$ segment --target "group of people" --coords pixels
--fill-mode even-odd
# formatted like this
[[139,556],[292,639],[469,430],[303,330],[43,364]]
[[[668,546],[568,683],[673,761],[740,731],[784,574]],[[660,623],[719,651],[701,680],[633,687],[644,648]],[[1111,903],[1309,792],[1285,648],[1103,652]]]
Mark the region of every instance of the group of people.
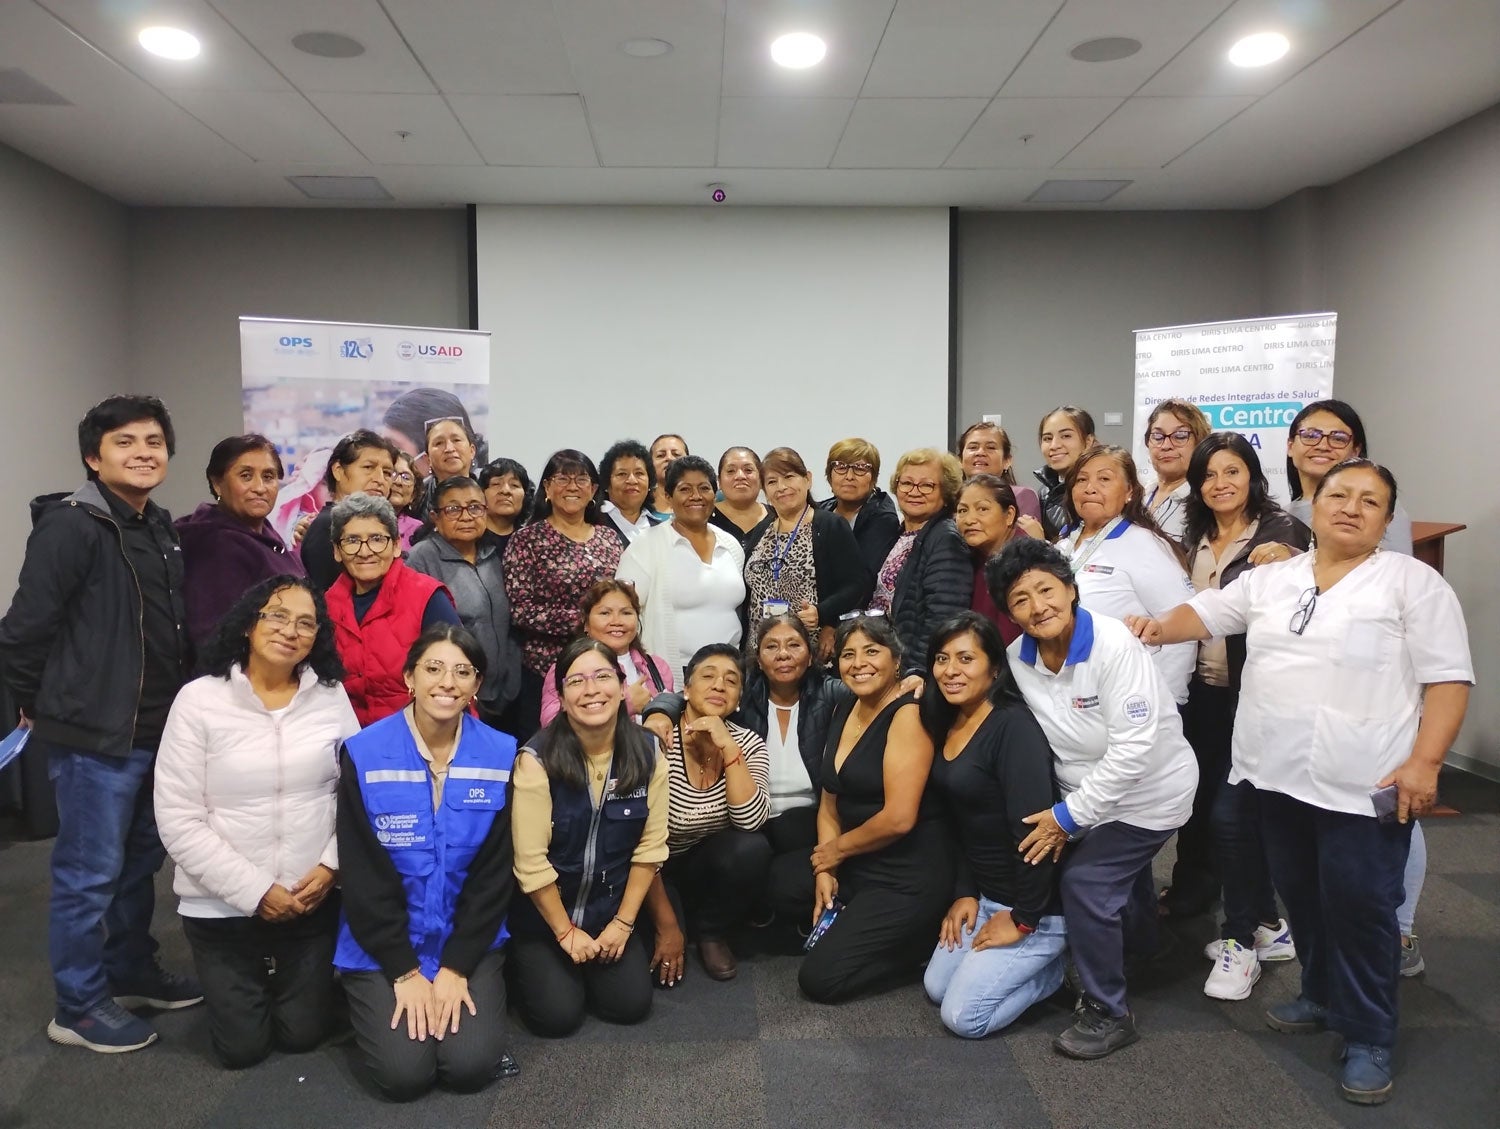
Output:
[[[1127,961],[1157,952],[1160,918],[1225,909],[1206,994],[1244,1000],[1266,960],[1302,958],[1302,995],[1267,1014],[1279,1031],[1339,1030],[1347,1040],[1342,1092],[1352,1101],[1381,1102],[1390,1094],[1398,977],[1411,963],[1416,818],[1429,808],[1473,678],[1461,608],[1440,576],[1414,560],[1391,472],[1371,462],[1359,415],[1337,400],[1307,406],[1286,441],[1292,509],[1274,502],[1254,447],[1178,399],[1157,404],[1143,436],[1153,470],[1148,491],[1128,450],[1098,442],[1089,412],[1063,406],[1041,420],[1036,491],[1015,481],[1011,438],[994,423],[969,427],[954,448],[905,451],[881,489],[881,452],[860,437],[834,442],[824,462],[825,499],[799,452],[730,447],[712,464],[677,435],[552,454],[535,484],[517,460],[488,460],[463,410],[424,423],[423,450],[362,429],[333,445],[324,476],[329,502],[281,536],[270,519],[284,474],[277,447],[259,434],[224,439],[206,467],[211,500],[175,524],[151,499],[176,444],[168,411],[152,397],[116,396],[91,409],[78,428],[86,485],[38,500],[19,587],[0,628],[5,680],[48,757],[59,808],[49,944],[58,995],[50,1039],[112,1053],[148,1046],[157,1034],[134,1010],[207,1004],[213,1050],[231,1068],[315,1046],[330,1033],[339,986],[369,1076],[389,1098],[482,1087],[504,1068],[507,1000],[533,1032],[567,1036],[586,1016],[632,1024],[685,975],[690,950],[711,979],[734,978],[742,938],[803,955],[798,982],[808,999],[831,1003],[920,978],[949,1031],[978,1039],[1069,984],[1076,1005],[1058,1051],[1098,1059],[1138,1038],[1127,994]],[[152,877],[169,853],[196,979],[163,969],[151,937]],[[1171,886],[1155,890],[1151,862],[1174,833],[1181,841]]]

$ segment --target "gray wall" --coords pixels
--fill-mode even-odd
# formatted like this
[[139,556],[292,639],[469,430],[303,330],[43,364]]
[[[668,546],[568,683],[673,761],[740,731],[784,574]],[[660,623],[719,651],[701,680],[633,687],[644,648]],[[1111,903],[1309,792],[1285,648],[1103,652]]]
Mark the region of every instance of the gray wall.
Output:
[[76,487],[84,478],[76,443],[76,424],[85,409],[111,392],[124,389],[128,382],[127,293],[127,210],[105,197],[0,144],[0,342],[4,343],[0,372],[12,481],[0,517],[7,534],[0,541],[0,608],[8,603],[31,524],[27,502],[36,495]]
[[130,215],[131,386],[161,396],[172,411],[180,441],[171,476],[156,497],[175,513],[186,512],[207,497],[202,471],[214,442],[243,428],[237,318],[251,316],[464,328],[468,325],[467,233],[464,211],[185,209],[133,209]]
[[[1192,213],[959,213],[957,249],[959,290],[959,429],[986,413],[1000,412],[1015,446],[1018,473],[1039,465],[1034,434],[1044,411],[1071,401],[1092,410],[1102,439],[1129,446],[1133,384],[1133,329],[1261,315],[1260,219],[1249,211]],[[1121,426],[1103,426],[1105,411],[1122,412]]]

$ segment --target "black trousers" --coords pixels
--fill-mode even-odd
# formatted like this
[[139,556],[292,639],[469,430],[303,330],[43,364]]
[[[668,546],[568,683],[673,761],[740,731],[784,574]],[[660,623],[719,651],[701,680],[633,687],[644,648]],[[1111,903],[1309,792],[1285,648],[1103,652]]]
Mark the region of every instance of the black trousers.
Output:
[[467,983],[477,1012],[473,1016],[463,1006],[458,1033],[448,1033],[441,1039],[411,1040],[404,1019],[394,1031],[390,1026],[395,1007],[395,988],[381,971],[345,973],[343,977],[354,1033],[365,1067],[382,1094],[394,1102],[414,1101],[440,1083],[452,1091],[471,1092],[481,1090],[497,1077],[506,1039],[504,968],[503,953],[497,949],[482,957]]
[[632,934],[619,961],[607,964],[597,960],[577,966],[553,937],[511,937],[510,946],[515,1001],[522,1020],[531,1032],[545,1037],[562,1037],[576,1032],[588,1010],[607,1023],[632,1024],[642,1021],[650,1011],[653,995],[649,969],[650,951],[642,931]]
[[775,911],[778,922],[792,922],[804,937],[810,929],[814,887],[810,856],[817,843],[816,819],[817,805],[790,809],[767,821],[762,830],[771,847],[772,853],[767,882],[767,897]]
[[183,929],[192,950],[196,973],[204,994],[213,1051],[225,1066],[237,1070],[263,1061],[275,1048],[292,1054],[313,1050],[330,1032],[336,992],[333,963],[338,917],[338,893],[334,890],[313,914],[276,925],[254,916],[217,919],[182,917]]
[[759,832],[730,827],[708,836],[688,850],[670,858],[662,872],[663,880],[677,891],[687,919],[683,926],[689,935],[700,940],[720,940],[743,922],[764,893],[773,850],[767,838]]
[[1207,909],[1219,894],[1222,878],[1214,825],[1214,808],[1229,769],[1237,693],[1233,688],[1210,686],[1195,677],[1190,684],[1189,698],[1181,710],[1184,734],[1195,754],[1199,770],[1198,783],[1189,820],[1178,832],[1177,851],[1167,903],[1174,912],[1191,913]]
[[519,690],[516,696],[499,715],[484,716],[485,723],[516,738],[518,744],[527,741],[539,731],[543,685],[543,676],[522,665]]

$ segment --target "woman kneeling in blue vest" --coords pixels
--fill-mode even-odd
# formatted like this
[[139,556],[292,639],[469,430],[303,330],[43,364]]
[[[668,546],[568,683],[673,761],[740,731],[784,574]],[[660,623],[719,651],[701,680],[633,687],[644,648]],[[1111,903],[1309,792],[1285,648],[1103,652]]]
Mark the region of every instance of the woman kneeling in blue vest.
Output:
[[342,747],[337,826],[344,908],[334,963],[341,970],[357,1044],[376,1086],[393,1101],[414,1100],[440,1082],[452,1090],[477,1091],[497,1076],[505,1041],[504,922],[513,887],[510,812],[505,799],[516,747],[514,739],[479,722],[466,712],[485,674],[485,656],[476,639],[462,627],[440,623],[423,632],[407,656],[403,672],[413,700],[405,709],[365,728]]
[[642,1021],[651,1007],[650,945],[634,931],[642,904],[659,866],[667,860],[668,782],[665,758],[658,756],[654,738],[632,722],[624,701],[620,668],[611,648],[595,640],[581,637],[563,651],[554,672],[563,710],[520,751],[513,782],[514,866],[519,889],[529,897],[515,899],[510,918],[515,993],[522,1019],[536,1034],[565,1036],[581,1025],[587,1004],[599,1018],[619,1024]]

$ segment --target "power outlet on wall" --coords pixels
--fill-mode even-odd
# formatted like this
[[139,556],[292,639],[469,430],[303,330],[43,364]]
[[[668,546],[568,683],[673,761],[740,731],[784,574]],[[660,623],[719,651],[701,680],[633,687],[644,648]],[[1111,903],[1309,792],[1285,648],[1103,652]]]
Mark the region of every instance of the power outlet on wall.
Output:
[[1002,421],[1002,415],[999,413],[985,413],[980,417],[984,423],[992,424],[998,426],[1003,426]]
[[1119,426],[1123,424],[1123,413],[1119,412],[1105,412],[1103,416],[1103,424],[1109,426]]

